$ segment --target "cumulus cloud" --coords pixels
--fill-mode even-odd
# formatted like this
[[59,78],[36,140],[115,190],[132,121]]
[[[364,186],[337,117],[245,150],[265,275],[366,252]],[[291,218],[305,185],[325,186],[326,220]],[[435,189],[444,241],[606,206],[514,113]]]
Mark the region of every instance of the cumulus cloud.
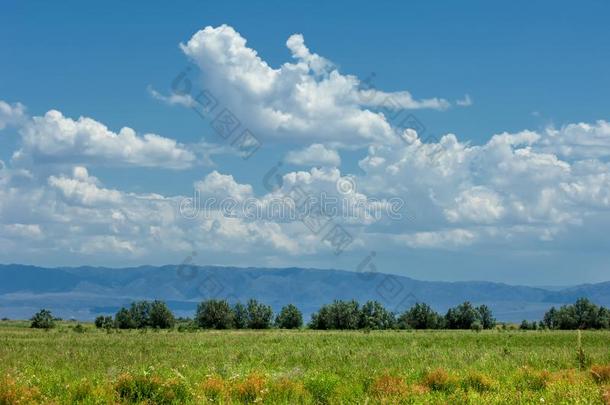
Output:
[[59,111],[50,110],[44,116],[34,117],[23,125],[20,131],[22,135],[22,148],[14,154],[13,159],[18,162],[30,160],[34,163],[56,163],[93,164],[107,166],[123,166],[162,167],[172,169],[184,169],[192,166],[196,159],[195,155],[173,139],[167,138],[154,134],[137,135],[133,129],[124,126],[118,133],[112,132],[103,124],[90,118],[82,117],[76,120],[66,117]]
[[321,144],[314,144],[297,151],[291,151],[285,156],[285,161],[292,164],[304,166],[313,166],[317,165],[328,166],[339,166],[341,162],[339,154],[334,150],[328,148]]
[[407,91],[393,93],[365,90],[357,77],[340,73],[331,62],[309,50],[300,34],[291,35],[286,44],[292,54],[295,63],[285,63],[278,68],[273,68],[259,56],[255,50],[248,47],[245,39],[231,27],[224,25],[216,28],[208,27],[194,34],[190,40],[181,46],[184,53],[196,63],[202,72],[201,84],[232,111],[244,125],[260,136],[293,142],[332,141],[344,144],[370,141],[399,142],[396,133],[383,113],[374,107],[385,110],[428,108],[441,110],[450,106],[446,100],[436,98],[417,100]]
[[540,150],[550,152],[567,159],[575,159],[602,158],[610,156],[610,123],[603,120],[599,120],[593,124],[585,123],[568,124],[558,129],[551,127],[547,128],[544,132],[544,137],[537,147]]
[[10,104],[0,99],[0,131],[10,125],[16,125],[22,122],[26,117],[25,111],[25,107],[20,103]]

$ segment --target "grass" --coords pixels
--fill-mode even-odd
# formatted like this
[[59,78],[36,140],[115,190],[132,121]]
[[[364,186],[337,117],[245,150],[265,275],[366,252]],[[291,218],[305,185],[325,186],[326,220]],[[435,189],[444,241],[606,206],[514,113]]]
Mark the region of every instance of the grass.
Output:
[[282,404],[399,403],[427,404],[432,403],[557,403],[610,404],[610,332],[582,332],[582,348],[592,365],[581,371],[576,332],[426,331],[344,332],[302,331],[124,331],[108,333],[84,323],[84,331],[75,331],[75,324],[64,322],[51,331],[30,330],[25,323],[0,321],[0,404],[59,403],[140,403],[157,404],[192,403],[278,403]]

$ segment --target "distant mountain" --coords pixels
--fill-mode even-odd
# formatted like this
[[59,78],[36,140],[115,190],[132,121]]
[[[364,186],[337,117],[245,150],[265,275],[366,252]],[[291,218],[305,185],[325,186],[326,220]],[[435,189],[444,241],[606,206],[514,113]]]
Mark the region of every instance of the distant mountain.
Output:
[[164,299],[178,315],[192,316],[199,301],[210,298],[223,298],[233,302],[255,298],[269,304],[276,311],[286,304],[293,303],[301,309],[307,318],[322,305],[335,299],[378,300],[392,311],[401,312],[419,300],[428,303],[436,310],[443,312],[449,308],[466,300],[490,306],[499,321],[539,320],[548,308],[573,302],[580,297],[587,297],[598,304],[610,307],[610,282],[583,285],[560,289],[547,289],[488,282],[441,282],[421,281],[401,276],[373,273],[360,273],[344,271],[295,268],[270,269],[205,266],[146,266],[119,269],[92,267],[64,268],[45,268],[21,265],[0,265],[0,317],[27,318],[41,308],[51,309],[58,317],[88,320],[100,314],[113,314],[119,307],[139,299]]

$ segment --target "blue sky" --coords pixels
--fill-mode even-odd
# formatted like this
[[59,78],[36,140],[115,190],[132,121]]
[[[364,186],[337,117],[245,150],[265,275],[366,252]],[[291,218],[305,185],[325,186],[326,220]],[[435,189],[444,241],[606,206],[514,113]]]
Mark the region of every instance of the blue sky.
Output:
[[[5,1],[0,14],[0,99],[6,104],[0,122],[1,191],[5,203],[0,206],[0,261],[56,265],[122,265],[176,263],[195,250],[201,264],[292,266],[355,269],[367,252],[375,250],[377,269],[424,279],[460,280],[483,279],[525,284],[569,284],[610,279],[607,237],[610,188],[608,161],[610,150],[609,110],[610,30],[605,20],[610,6],[600,0],[580,7],[568,2],[513,2],[509,4],[412,2],[406,4],[358,2],[290,4],[282,2],[147,4],[109,2],[94,4]],[[308,186],[313,193],[332,192],[339,177],[353,179],[357,189],[349,198],[403,199],[416,218],[368,220],[341,216],[335,219],[354,237],[354,243],[338,256],[320,237],[289,223],[261,219],[201,218],[187,223],[170,209],[198,188],[203,196],[270,199],[261,179],[281,159],[286,184]],[[262,141],[262,147],[246,161],[186,104],[168,101],[173,79],[189,65],[195,89],[207,88]],[[405,102],[398,114],[413,114],[425,127],[425,132],[400,140],[404,128],[396,128],[381,105],[364,105],[358,95],[365,79],[386,97]],[[135,145],[84,125],[69,141],[59,136],[82,115],[118,134],[124,126],[135,130]],[[229,42],[251,49],[269,68],[251,76],[252,60],[226,47]],[[141,141],[150,132],[176,145]],[[295,33],[303,37],[290,50],[285,42]],[[269,78],[286,63],[294,65],[276,79]],[[298,57],[299,43],[308,49],[307,57]],[[192,37],[207,26],[211,30],[197,38]],[[325,61],[317,73],[315,57]],[[265,113],[276,111],[277,124]],[[356,88],[343,83],[353,76]],[[62,114],[45,116],[50,109]]]

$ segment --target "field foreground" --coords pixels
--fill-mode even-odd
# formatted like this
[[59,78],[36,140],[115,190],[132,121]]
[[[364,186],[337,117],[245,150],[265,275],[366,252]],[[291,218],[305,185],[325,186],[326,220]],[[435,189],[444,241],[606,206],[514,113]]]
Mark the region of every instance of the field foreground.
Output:
[[192,332],[162,331],[102,331],[87,325],[84,332],[77,332],[72,324],[65,323],[50,331],[32,330],[16,323],[2,322],[0,326],[0,404],[47,403],[414,403],[482,403],[559,403],[610,404],[610,332],[582,332],[582,350],[577,350],[577,332],[507,331],[387,331],[383,332],[261,331],[196,331]]

